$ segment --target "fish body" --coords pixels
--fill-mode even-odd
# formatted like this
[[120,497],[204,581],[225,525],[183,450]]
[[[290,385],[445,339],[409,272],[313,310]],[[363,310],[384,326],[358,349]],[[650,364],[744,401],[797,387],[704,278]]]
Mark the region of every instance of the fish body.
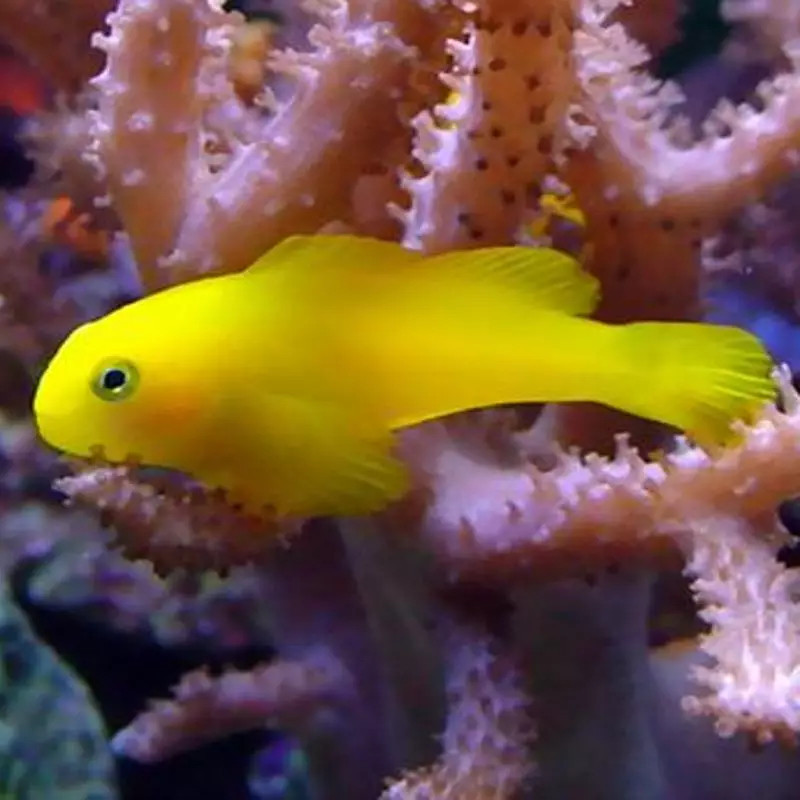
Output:
[[200,280],[154,294],[73,331],[58,351],[40,381],[33,408],[42,437],[56,448],[83,457],[99,444],[110,461],[121,461],[133,454],[144,463],[183,470],[210,486],[224,486],[234,500],[255,511],[268,504],[284,514],[355,514],[375,510],[403,493],[408,483],[405,469],[392,453],[394,431],[423,421],[469,409],[516,402],[595,401],[676,426],[703,440],[724,440],[734,419],[747,416],[773,394],[769,358],[757,338],[737,328],[687,323],[640,323],[612,326],[586,318],[598,302],[599,285],[569,257],[554,250],[512,247],[459,251],[428,257],[392,243],[349,236],[317,236],[288,238],[243,273]]

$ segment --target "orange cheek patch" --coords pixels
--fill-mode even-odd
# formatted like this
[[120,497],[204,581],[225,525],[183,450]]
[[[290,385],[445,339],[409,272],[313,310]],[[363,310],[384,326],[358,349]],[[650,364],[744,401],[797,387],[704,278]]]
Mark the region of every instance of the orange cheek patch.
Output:
[[167,438],[176,434],[185,434],[187,428],[197,425],[201,419],[202,406],[198,398],[188,397],[183,394],[177,394],[172,395],[160,393],[157,400],[149,402],[140,401],[135,403],[135,407],[131,408],[130,418],[137,430],[154,436]]

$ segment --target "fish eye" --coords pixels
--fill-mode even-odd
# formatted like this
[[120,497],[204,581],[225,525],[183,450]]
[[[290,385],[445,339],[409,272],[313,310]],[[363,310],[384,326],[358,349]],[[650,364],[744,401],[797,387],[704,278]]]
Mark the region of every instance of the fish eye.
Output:
[[138,372],[132,363],[125,361],[117,361],[102,365],[97,372],[92,382],[92,390],[101,399],[109,401],[117,401],[129,397],[135,390],[138,383]]

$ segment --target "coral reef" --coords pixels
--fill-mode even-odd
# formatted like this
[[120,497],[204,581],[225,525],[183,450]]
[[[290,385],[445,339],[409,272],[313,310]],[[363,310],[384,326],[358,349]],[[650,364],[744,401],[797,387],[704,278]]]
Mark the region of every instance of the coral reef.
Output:
[[[800,758],[775,750],[800,734],[797,568],[786,563],[794,540],[778,518],[779,505],[800,493],[800,403],[787,368],[775,369],[776,399],[725,448],[709,452],[663,428],[595,405],[490,409],[418,426],[398,438],[416,483],[404,501],[367,519],[287,520],[248,517],[214,490],[134,464],[60,463],[38,446],[26,411],[31,383],[61,338],[77,324],[145,292],[245,267],[288,234],[343,230],[394,240],[427,253],[497,244],[547,244],[572,250],[603,285],[599,317],[607,321],[717,319],[751,321],[779,358],[794,361],[785,331],[796,331],[798,229],[792,210],[800,143],[797,12],[780,2],[722,2],[736,42],[758,42],[763,81],[738,106],[725,98],[701,121],[677,83],[657,78],[659,57],[679,40],[683,3],[667,0],[320,0],[228,8],[216,0],[84,0],[74,14],[56,0],[0,0],[5,43],[41,72],[53,98],[26,122],[25,142],[38,168],[34,180],[2,197],[0,244],[2,446],[0,564],[45,561],[31,585],[36,602],[68,605],[95,619],[163,641],[270,642],[278,656],[251,671],[195,672],[112,738],[115,753],[150,763],[235,732],[274,725],[302,745],[311,781],[290,791],[339,800],[562,798],[750,798],[755,784],[774,799],[794,797]],[[682,573],[698,608],[698,637],[651,652],[647,619],[660,574]],[[782,318],[780,330],[730,292],[734,284]],[[70,499],[67,507],[28,491],[34,476]],[[714,70],[733,69],[737,47],[714,58]],[[725,773],[734,752],[738,778]]]

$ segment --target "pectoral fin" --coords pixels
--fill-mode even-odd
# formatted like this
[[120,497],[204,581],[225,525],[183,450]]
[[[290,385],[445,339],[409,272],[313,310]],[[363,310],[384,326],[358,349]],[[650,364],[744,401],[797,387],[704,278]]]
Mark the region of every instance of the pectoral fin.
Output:
[[402,496],[408,487],[408,476],[404,465],[392,454],[393,438],[389,430],[363,419],[333,402],[287,396],[269,396],[261,406],[263,442],[259,447],[257,462],[263,472],[264,502],[274,506],[279,513],[306,516],[335,515],[358,515],[377,511]]

